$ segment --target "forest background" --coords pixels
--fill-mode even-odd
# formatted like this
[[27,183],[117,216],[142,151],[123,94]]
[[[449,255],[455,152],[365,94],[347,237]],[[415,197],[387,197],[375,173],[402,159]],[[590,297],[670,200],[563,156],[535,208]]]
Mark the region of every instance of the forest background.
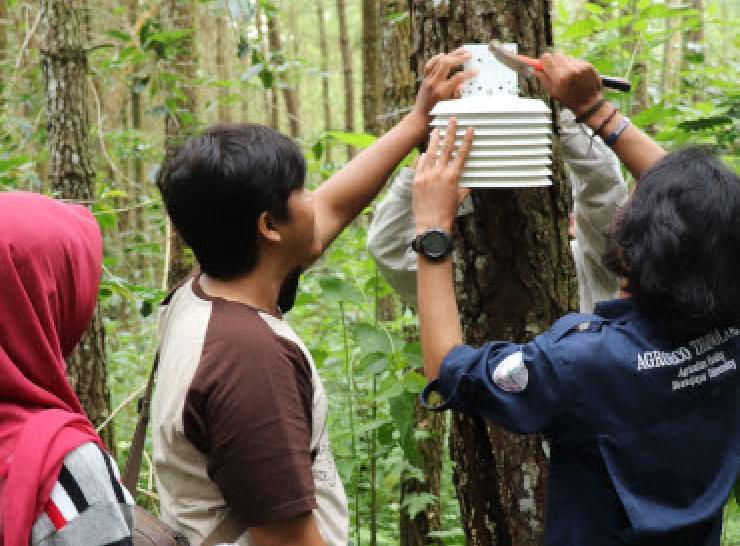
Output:
[[[169,286],[189,270],[193,261],[167,224],[155,183],[161,159],[185,136],[217,121],[245,121],[268,124],[294,137],[304,149],[309,164],[309,185],[317,185],[397,120],[409,106],[416,80],[408,56],[419,36],[413,34],[412,6],[428,4],[444,12],[451,0],[280,0],[42,1],[0,0],[0,190],[32,190],[86,203],[93,209],[105,236],[104,273],[96,322],[78,353],[70,359],[70,379],[123,468],[137,417],[136,402],[143,390],[155,350],[155,309]],[[423,384],[415,315],[384,282],[364,246],[372,207],[343,234],[324,258],[304,274],[295,308],[287,317],[313,353],[331,400],[330,429],[337,464],[350,500],[352,544],[466,544],[455,484],[455,466],[448,454],[449,416],[431,416],[416,406]],[[688,142],[710,144],[734,169],[739,169],[740,97],[738,86],[740,4],[727,0],[605,0],[601,1],[559,0],[549,6],[556,50],[591,61],[603,73],[629,77],[636,90],[613,98],[632,120],[669,149]],[[740,511],[735,497],[727,505],[723,545],[740,545]],[[156,511],[156,492],[147,453],[137,493],[140,503]],[[490,0],[467,1],[485,10]]]

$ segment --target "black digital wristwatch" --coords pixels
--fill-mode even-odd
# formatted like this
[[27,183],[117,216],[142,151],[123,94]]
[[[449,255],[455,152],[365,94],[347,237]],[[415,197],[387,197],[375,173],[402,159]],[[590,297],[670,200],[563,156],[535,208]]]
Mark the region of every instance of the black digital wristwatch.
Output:
[[417,236],[411,243],[411,248],[416,252],[433,261],[439,261],[444,259],[450,255],[453,249],[453,238],[450,234],[438,228],[432,228],[425,231]]

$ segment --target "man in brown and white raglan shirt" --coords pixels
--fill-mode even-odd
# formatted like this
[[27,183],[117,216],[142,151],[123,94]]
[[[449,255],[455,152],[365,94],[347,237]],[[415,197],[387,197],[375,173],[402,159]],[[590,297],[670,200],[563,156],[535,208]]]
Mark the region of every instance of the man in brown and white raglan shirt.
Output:
[[215,530],[230,521],[237,530],[246,529],[237,543],[243,545],[345,546],[348,542],[347,501],[332,458],[326,427],[327,399],[309,352],[281,315],[296,287],[298,272],[312,263],[376,195],[394,168],[428,132],[429,113],[437,102],[455,96],[468,73],[450,74],[468,55],[461,50],[429,60],[414,109],[394,128],[313,192],[304,188],[306,165],[298,147],[288,138],[268,128],[245,124],[216,126],[187,141],[163,167],[159,185],[169,217],[198,260],[199,271],[172,294],[162,306],[159,325],[160,359],[157,390],[153,400],[154,459],[162,518],[198,546]]

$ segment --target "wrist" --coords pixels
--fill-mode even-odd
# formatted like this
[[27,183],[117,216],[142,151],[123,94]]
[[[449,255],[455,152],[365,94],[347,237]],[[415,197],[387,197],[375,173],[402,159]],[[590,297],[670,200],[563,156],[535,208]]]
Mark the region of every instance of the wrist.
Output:
[[452,234],[453,228],[453,221],[431,221],[417,220],[415,226],[415,235],[417,236],[423,234],[423,233],[432,229],[438,229],[443,231],[448,234]]
[[427,136],[430,130],[430,125],[432,121],[432,117],[430,114],[426,114],[414,107],[403,119],[404,124],[408,126],[415,136],[417,141],[420,141]]
[[585,114],[587,114],[589,110],[595,107],[600,102],[602,103],[597,110],[591,113],[587,122],[598,114],[603,112],[608,104],[604,99],[603,93],[599,93],[586,101],[585,101],[570,108],[577,118],[579,118]]

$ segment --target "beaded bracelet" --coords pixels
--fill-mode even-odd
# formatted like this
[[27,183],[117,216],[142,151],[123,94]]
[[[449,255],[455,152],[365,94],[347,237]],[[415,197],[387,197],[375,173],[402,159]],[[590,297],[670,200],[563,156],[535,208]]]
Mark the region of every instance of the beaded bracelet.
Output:
[[576,123],[583,123],[587,121],[591,116],[602,107],[606,100],[602,97],[591,107],[585,112],[579,115],[575,118]]
[[617,112],[617,108],[612,106],[612,110],[608,116],[604,119],[598,127],[594,130],[594,134],[601,136],[601,132],[608,123],[613,119]]
[[615,130],[604,139],[605,144],[609,146],[613,146],[624,131],[631,123],[629,119],[625,115],[622,119]]

